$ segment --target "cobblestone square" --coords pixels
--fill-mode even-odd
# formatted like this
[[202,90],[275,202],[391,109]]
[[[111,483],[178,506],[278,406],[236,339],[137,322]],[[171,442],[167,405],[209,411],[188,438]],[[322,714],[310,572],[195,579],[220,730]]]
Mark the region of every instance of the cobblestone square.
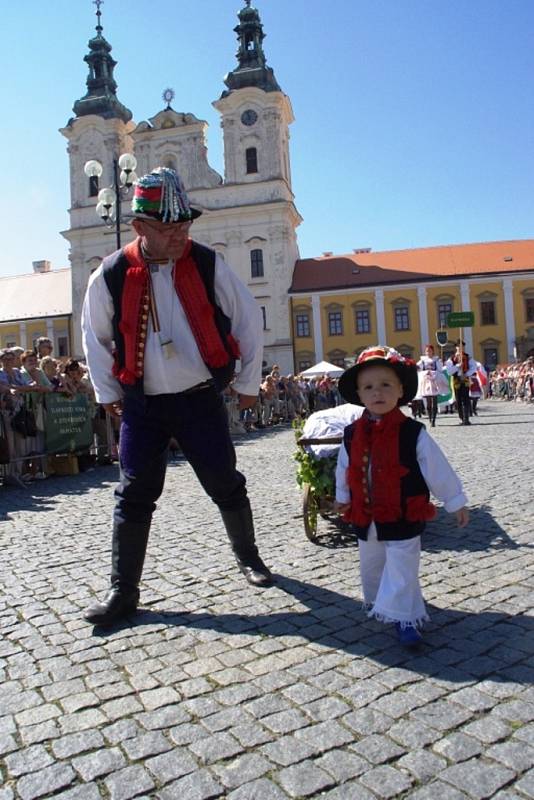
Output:
[[164,494],[155,513],[142,585],[140,614],[106,631],[84,623],[81,612],[95,594],[102,595],[108,584],[111,515],[117,466],[103,467],[73,477],[51,478],[24,491],[0,487],[0,800],[170,798],[178,800],[281,800],[285,798],[478,800],[534,797],[534,546],[533,542],[534,450],[534,406],[483,400],[471,428],[459,427],[457,417],[442,415],[432,433],[462,478],[470,501],[471,523],[460,531],[442,508],[424,536],[421,580],[431,619],[419,651],[401,649],[391,628],[366,618],[361,609],[357,543],[337,528],[324,526],[319,544],[311,544],[304,535],[301,493],[295,482],[294,433],[280,426],[235,439],[239,468],[246,474],[261,554],[277,576],[277,585],[264,591],[249,587],[237,570],[216,509],[203,494],[189,465],[181,459],[170,462]]

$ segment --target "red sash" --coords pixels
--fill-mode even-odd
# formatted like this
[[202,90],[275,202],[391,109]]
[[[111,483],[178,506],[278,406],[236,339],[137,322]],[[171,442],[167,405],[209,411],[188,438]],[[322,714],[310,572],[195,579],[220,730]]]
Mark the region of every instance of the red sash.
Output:
[[[125,352],[125,363],[116,376],[122,383],[132,384],[143,375],[144,354],[149,318],[149,293],[148,268],[141,252],[141,241],[139,237],[122,249],[129,265],[126,273],[121,303],[121,319],[118,327],[124,338]],[[215,310],[208,297],[205,286],[195,262],[191,255],[192,240],[189,239],[182,257],[175,262],[174,275],[174,285],[203,360],[208,368],[218,368],[227,365],[231,356],[226,349],[215,322]],[[239,346],[230,334],[227,338],[233,357],[239,357]]]

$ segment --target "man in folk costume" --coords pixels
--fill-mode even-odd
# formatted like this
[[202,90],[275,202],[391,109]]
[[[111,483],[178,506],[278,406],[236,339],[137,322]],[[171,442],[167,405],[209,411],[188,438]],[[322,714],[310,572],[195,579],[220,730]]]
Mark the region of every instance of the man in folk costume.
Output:
[[375,346],[363,351],[354,366],[345,371],[339,382],[339,391],[347,402],[365,406],[364,414],[345,429],[336,471],[336,506],[346,521],[353,525],[359,540],[360,570],[364,603],[369,615],[384,623],[396,623],[399,640],[403,645],[414,646],[422,640],[418,629],[428,618],[419,582],[421,535],[428,520],[433,519],[437,511],[429,499],[430,491],[443,503],[447,511],[455,514],[459,527],[465,527],[469,518],[465,496],[459,479],[439,447],[421,424],[402,413],[400,406],[409,403],[417,391],[418,377],[416,364],[391,348]]
[[256,301],[219,255],[189,238],[190,223],[202,213],[191,206],[180,177],[174,170],[160,167],[136,182],[132,207],[136,240],[107,257],[91,277],[82,312],[83,343],[97,399],[110,414],[121,417],[120,454],[120,483],[116,489],[112,541],[111,587],[104,600],[88,608],[84,617],[92,623],[107,625],[136,611],[152,515],[164,484],[169,439],[174,436],[208,495],[219,508],[239,569],[251,585],[264,587],[272,584],[272,575],[260,557],[255,542],[253,520],[244,477],[238,470],[221,392],[234,378],[235,359],[241,358],[241,369],[231,386],[243,409],[256,404],[262,364],[262,320]]
[[469,389],[471,376],[475,375],[477,371],[477,366],[475,361],[465,351],[465,343],[460,339],[456,341],[456,350],[454,355],[446,361],[445,367],[447,371],[452,377],[454,394],[457,405],[458,414],[460,418],[460,424],[465,425],[471,425],[470,418],[471,409],[469,393]]

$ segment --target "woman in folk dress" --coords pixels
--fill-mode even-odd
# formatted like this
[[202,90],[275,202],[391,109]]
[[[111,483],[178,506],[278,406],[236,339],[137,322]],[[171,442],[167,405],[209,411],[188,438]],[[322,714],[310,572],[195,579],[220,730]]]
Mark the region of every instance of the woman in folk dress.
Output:
[[425,346],[425,351],[416,364],[421,373],[420,391],[425,401],[427,412],[431,427],[435,427],[435,423],[438,409],[438,396],[440,393],[438,385],[438,375],[443,371],[443,366],[440,358],[434,356],[434,350],[433,345],[429,344]]

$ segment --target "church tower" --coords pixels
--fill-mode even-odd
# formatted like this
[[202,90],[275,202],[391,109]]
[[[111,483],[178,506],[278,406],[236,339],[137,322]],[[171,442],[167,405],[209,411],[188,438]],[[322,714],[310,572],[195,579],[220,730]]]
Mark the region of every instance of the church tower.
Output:
[[[255,297],[261,309],[264,323],[264,360],[266,369],[277,363],[285,374],[293,371],[288,291],[298,253],[296,230],[301,221],[292,194],[289,154],[289,127],[293,120],[291,103],[278,84],[263,52],[264,33],[258,10],[247,0],[238,14],[239,23],[234,29],[238,37],[237,67],[224,78],[226,88],[213,104],[220,114],[224,140],[224,177],[209,165],[206,141],[207,122],[188,111],[176,111],[171,105],[175,94],[170,88],[164,92],[165,107],[143,121],[134,123],[131,112],[118,100],[110,44],[104,39],[100,7],[103,0],[95,0],[97,11],[96,35],[89,42],[89,52],[84,59],[89,69],[86,94],[74,103],[74,115],[60,132],[68,139],[71,190],[70,229],[62,233],[69,242],[73,289],[73,354],[81,355],[81,306],[90,274],[117,245],[115,227],[107,228],[94,213],[99,189],[114,185],[114,162],[122,153],[133,153],[137,160],[137,174],[142,175],[159,166],[174,167],[180,174],[193,204],[204,211],[191,230],[193,238],[219,252]],[[104,170],[99,179],[86,177],[83,166],[90,160],[99,160]],[[122,246],[135,236],[130,226],[121,226]],[[122,215],[128,213],[130,200],[122,200]]]
[[294,120],[291,103],[278,84],[272,68],[268,67],[263,47],[264,33],[258,10],[251,6],[251,0],[245,0],[246,4],[238,14],[239,23],[234,29],[238,40],[237,67],[226,75],[224,82],[227,87],[213,104],[220,113],[224,139],[224,187],[233,206],[233,211],[228,210],[224,233],[219,234],[226,247],[229,263],[236,267],[242,280],[248,285],[262,308],[265,331],[265,360],[268,367],[277,362],[285,373],[293,372],[293,363],[287,294],[295,262],[299,256],[295,230],[302,220],[295,206],[292,190],[289,151],[289,126]]
[[[97,12],[96,35],[88,41],[89,52],[83,59],[88,64],[87,93],[73,104],[74,115],[60,131],[68,139],[68,147],[70,174],[70,229],[61,233],[71,243],[69,256],[72,270],[73,312],[73,355],[82,355],[80,318],[83,299],[90,274],[100,263],[103,257],[116,250],[116,238],[115,229],[104,226],[95,213],[98,192],[102,187],[114,186],[114,159],[123,153],[132,152],[133,145],[131,134],[134,127],[131,111],[119,101],[114,73],[116,62],[111,55],[111,46],[103,36],[100,7],[102,0],[96,0]],[[91,160],[98,160],[104,169],[101,177],[88,178],[83,171],[85,163]],[[122,226],[123,244],[133,237],[129,227]],[[123,201],[123,212],[127,211],[128,201]]]

